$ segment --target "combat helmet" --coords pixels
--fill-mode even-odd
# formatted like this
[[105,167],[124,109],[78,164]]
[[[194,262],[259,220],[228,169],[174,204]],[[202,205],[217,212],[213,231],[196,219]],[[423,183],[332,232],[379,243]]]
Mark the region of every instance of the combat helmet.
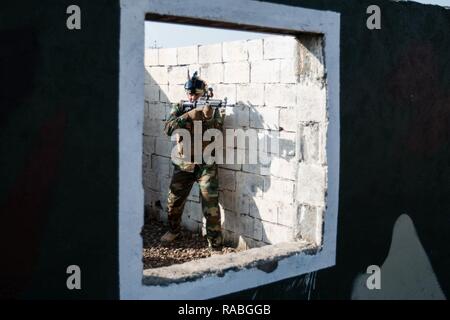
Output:
[[188,80],[185,84],[184,87],[186,91],[187,92],[193,94],[198,94],[203,95],[206,93],[207,89],[207,85],[205,81],[201,80],[198,76],[198,72],[196,70],[190,79],[189,72],[188,70]]

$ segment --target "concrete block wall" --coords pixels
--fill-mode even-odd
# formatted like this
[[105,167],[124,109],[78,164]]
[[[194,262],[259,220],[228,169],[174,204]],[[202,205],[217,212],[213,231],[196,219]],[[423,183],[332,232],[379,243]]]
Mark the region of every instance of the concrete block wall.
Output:
[[[220,204],[225,240],[244,249],[299,239],[321,244],[322,222],[326,198],[326,164],[325,141],[327,126],[325,68],[323,64],[323,42],[320,36],[306,35],[297,38],[286,36],[274,36],[256,40],[238,41],[178,48],[145,49],[145,111],[143,169],[143,179],[146,207],[161,220],[167,220],[166,208],[168,187],[173,168],[170,159],[172,144],[162,131],[164,122],[170,110],[170,102],[176,102],[185,98],[183,87],[189,69],[191,74],[196,70],[214,91],[217,98],[227,97],[231,106],[227,107],[225,128],[258,130],[258,147],[271,156],[268,164],[224,164],[219,166]],[[205,233],[198,187],[195,183],[187,202],[182,221],[185,228]],[[278,135],[279,153],[269,149],[265,143],[269,134]]]

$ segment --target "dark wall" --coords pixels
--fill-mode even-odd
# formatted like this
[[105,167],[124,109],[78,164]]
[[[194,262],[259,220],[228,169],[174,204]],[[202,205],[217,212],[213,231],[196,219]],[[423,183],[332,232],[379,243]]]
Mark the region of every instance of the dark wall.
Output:
[[[117,216],[118,180],[118,89],[119,1],[75,1],[82,8],[82,30],[69,32],[66,27],[66,8],[72,1],[35,1],[3,1],[0,12],[0,173],[2,178],[0,184],[0,297],[35,298],[118,298]],[[389,251],[394,223],[403,212],[411,217],[444,294],[450,297],[450,257],[447,245],[450,241],[449,195],[450,167],[449,139],[450,117],[450,39],[448,35],[450,11],[436,6],[378,1],[299,0],[273,2],[341,12],[341,141],[339,219],[336,266],[316,273],[313,291],[309,275],[228,296],[236,298],[283,298],[350,299],[355,278],[373,264],[382,265]],[[69,291],[66,287],[66,267],[72,264],[80,265],[82,272],[82,291]],[[377,3],[382,9],[382,30],[366,29],[366,7]]]
[[[389,252],[394,224],[402,213],[408,214],[414,224],[419,239],[424,248],[444,295],[450,297],[450,210],[450,139],[450,39],[448,32],[450,25],[450,11],[438,6],[428,6],[412,3],[399,3],[384,1],[300,1],[273,1],[273,2],[341,12],[340,107],[341,132],[340,181],[337,250],[337,262],[335,267],[316,272],[314,290],[307,280],[310,275],[287,280],[274,284],[228,296],[238,298],[347,299],[351,297],[354,281],[359,274],[365,274],[368,266],[383,264]],[[375,3],[381,8],[382,30],[367,30],[366,25],[366,7]],[[404,272],[416,266],[404,261]]]
[[[118,176],[118,61],[119,7],[116,1],[86,1],[43,0],[39,1],[2,1],[0,12],[0,261],[0,298],[118,298],[117,220]],[[71,31],[66,28],[66,8],[73,3],[81,6],[82,30]],[[82,290],[68,290],[66,286],[66,268],[70,265],[80,265],[82,278]]]

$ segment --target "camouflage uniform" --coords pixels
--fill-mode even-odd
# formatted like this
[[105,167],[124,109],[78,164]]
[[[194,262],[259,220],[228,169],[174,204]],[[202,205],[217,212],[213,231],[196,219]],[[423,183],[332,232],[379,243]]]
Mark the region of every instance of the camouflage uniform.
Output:
[[[178,233],[180,229],[181,218],[186,200],[195,181],[199,184],[203,215],[206,220],[206,234],[209,245],[216,248],[222,244],[221,224],[221,220],[218,202],[218,173],[217,164],[207,164],[203,163],[197,164],[191,161],[177,161],[174,165],[174,170],[169,189],[168,202],[168,216],[169,228],[172,233]],[[169,117],[165,124],[165,133],[170,136],[173,134],[176,129],[189,129],[192,137],[193,130],[193,125],[192,121],[179,117],[183,114],[181,104],[174,104]],[[202,131],[212,128],[222,130],[224,117],[223,113],[216,109],[211,119],[203,121],[202,126]],[[209,142],[203,145],[202,150]],[[178,153],[183,153],[180,149]]]

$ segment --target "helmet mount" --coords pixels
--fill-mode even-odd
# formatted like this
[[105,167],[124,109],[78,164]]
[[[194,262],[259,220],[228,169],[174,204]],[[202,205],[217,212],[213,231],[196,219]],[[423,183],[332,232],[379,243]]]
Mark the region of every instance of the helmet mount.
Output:
[[188,71],[188,80],[185,84],[184,87],[186,91],[187,92],[191,94],[199,94],[204,95],[206,91],[206,83],[198,77],[198,73],[196,70],[190,79],[189,73],[189,69]]

